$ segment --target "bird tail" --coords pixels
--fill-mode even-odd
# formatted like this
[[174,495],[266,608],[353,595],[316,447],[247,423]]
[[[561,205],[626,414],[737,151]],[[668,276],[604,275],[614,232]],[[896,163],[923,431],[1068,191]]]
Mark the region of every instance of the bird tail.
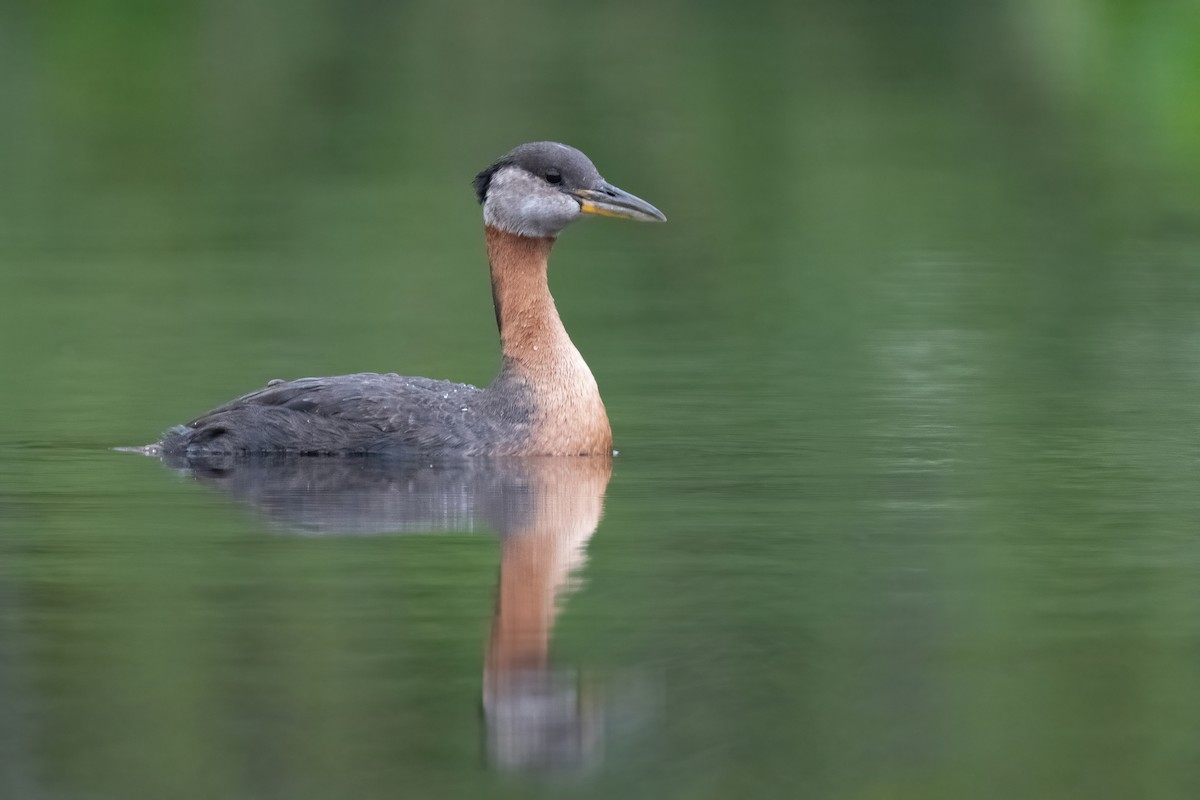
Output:
[[142,446],[135,446],[113,447],[113,451],[133,453],[153,457],[160,457],[171,450],[173,444],[178,444],[190,430],[187,426],[178,425],[164,432],[160,441]]

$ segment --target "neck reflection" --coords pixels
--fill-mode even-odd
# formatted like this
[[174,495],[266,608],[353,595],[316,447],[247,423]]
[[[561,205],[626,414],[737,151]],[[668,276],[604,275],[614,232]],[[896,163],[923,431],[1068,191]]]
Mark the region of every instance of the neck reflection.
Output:
[[493,763],[511,768],[534,768],[587,763],[599,750],[601,715],[588,703],[573,671],[551,669],[548,644],[561,602],[572,588],[572,577],[584,565],[586,545],[602,517],[604,493],[611,473],[610,459],[544,459],[530,476],[530,513],[512,516],[502,538],[502,552],[497,599],[484,670],[483,705],[488,728],[488,749]]

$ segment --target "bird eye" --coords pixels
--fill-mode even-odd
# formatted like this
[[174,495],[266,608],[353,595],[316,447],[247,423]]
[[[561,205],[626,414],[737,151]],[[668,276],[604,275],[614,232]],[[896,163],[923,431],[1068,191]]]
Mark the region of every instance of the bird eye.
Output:
[[557,185],[561,183],[562,179],[562,176],[559,170],[555,169],[551,169],[544,175],[547,182],[553,185]]

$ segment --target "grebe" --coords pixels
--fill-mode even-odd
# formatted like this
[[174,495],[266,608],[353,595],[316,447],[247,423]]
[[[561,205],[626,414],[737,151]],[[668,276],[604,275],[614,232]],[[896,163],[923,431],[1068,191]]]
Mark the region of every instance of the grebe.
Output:
[[565,331],[547,284],[548,257],[560,231],[585,214],[646,221],[666,221],[665,216],[651,204],[606,182],[581,151],[553,141],[522,144],[477,174],[473,184],[482,207],[496,318],[502,344],[502,367],[487,388],[425,378],[370,373],[270,382],[267,387],[238,398],[164,434],[147,452],[191,459],[223,454],[292,453],[307,455],[381,454],[424,456],[609,456],[612,448],[611,428],[594,377]]

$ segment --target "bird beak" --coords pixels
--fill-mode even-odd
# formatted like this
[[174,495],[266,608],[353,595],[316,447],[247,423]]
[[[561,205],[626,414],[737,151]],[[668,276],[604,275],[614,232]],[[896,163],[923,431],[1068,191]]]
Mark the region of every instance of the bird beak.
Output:
[[606,182],[602,182],[599,189],[579,189],[568,192],[580,202],[581,213],[640,221],[663,222],[667,219],[663,213],[647,202]]

